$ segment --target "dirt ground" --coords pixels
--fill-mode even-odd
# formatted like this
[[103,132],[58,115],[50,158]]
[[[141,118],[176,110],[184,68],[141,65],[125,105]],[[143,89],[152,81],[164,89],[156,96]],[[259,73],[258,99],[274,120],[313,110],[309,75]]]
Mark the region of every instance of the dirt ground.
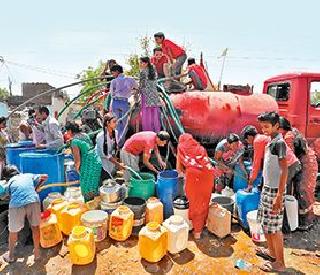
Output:
[[[2,263],[0,269],[0,274],[83,274],[87,275],[96,274],[146,274],[150,273],[157,274],[265,274],[257,268],[263,261],[255,255],[255,245],[244,231],[236,224],[232,227],[232,235],[222,240],[217,239],[214,235],[205,231],[203,238],[199,241],[195,241],[190,234],[188,248],[178,255],[172,255],[168,254],[158,264],[151,264],[141,259],[138,250],[136,237],[132,237],[128,240],[124,242],[118,242],[108,239],[98,244],[96,258],[93,263],[85,266],[75,266],[71,265],[65,244],[49,249],[42,249],[42,260],[34,265],[31,245],[21,246],[17,248],[18,261],[10,265]],[[315,207],[315,212],[317,216],[317,224],[308,232],[296,232],[285,236],[285,257],[287,266],[287,270],[284,274],[320,274],[320,202]],[[238,259],[242,259],[253,264],[253,268],[250,273],[241,271],[234,268],[234,262]],[[7,244],[3,243],[0,247],[0,256],[7,250]],[[1,236],[2,240],[4,232],[1,229]]]

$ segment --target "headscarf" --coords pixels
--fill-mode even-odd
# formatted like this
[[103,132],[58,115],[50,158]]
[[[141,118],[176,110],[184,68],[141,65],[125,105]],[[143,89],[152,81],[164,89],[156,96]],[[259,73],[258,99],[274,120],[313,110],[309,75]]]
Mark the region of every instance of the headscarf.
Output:
[[199,144],[192,136],[191,134],[182,134],[179,138],[178,149],[178,153],[181,161],[183,165],[187,168],[194,168],[206,170],[213,170],[213,168],[208,157],[207,152],[204,147]]

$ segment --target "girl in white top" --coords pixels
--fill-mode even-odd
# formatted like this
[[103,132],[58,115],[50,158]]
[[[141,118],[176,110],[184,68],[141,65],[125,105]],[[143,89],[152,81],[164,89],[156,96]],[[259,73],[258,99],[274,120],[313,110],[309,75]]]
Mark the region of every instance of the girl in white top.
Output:
[[96,149],[97,155],[101,158],[102,168],[101,182],[107,179],[113,178],[117,168],[118,169],[122,169],[124,168],[123,164],[118,161],[116,157],[117,149],[117,144],[116,137],[117,135],[116,130],[117,122],[116,117],[109,113],[104,116],[103,127],[103,131],[98,134],[96,140]]

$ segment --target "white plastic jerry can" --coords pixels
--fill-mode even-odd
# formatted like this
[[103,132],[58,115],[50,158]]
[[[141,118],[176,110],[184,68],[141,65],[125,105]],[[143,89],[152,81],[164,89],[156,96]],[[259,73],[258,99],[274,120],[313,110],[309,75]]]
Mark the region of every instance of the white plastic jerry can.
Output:
[[168,231],[168,251],[172,254],[176,254],[183,250],[187,248],[188,241],[189,227],[189,226],[183,217],[176,215],[174,215],[164,221],[163,225]]

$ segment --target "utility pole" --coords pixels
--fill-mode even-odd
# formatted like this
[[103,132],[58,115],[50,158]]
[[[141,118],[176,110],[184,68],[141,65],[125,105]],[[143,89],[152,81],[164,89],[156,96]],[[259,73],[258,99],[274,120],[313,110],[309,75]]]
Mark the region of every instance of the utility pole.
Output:
[[225,65],[225,60],[227,55],[228,49],[227,47],[223,52],[221,56],[219,58],[223,57],[222,66],[220,76],[218,83],[218,90],[221,90],[221,86],[223,74]]

